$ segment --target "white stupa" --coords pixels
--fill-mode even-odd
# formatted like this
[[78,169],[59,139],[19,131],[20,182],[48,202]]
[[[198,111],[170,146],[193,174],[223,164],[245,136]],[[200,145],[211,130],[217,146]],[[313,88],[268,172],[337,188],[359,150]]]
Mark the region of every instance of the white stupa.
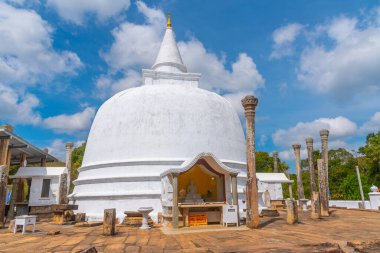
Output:
[[[142,69],[143,83],[140,87],[127,89],[118,93],[105,102],[99,109],[93,122],[78,179],[74,182],[75,188],[71,198],[79,207],[78,212],[85,212],[89,218],[102,218],[104,208],[116,208],[118,217],[122,217],[125,210],[135,211],[140,207],[152,206],[155,210],[151,213],[154,219],[162,209],[162,194],[161,173],[173,167],[182,166],[201,154],[210,154],[227,167],[239,171],[238,178],[239,200],[245,198],[243,191],[245,185],[246,169],[245,140],[243,130],[238,115],[229,101],[217,94],[197,87],[201,74],[188,72],[183,62],[175,40],[175,35],[169,21],[156,61],[151,69]],[[232,197],[227,195],[227,202]]]

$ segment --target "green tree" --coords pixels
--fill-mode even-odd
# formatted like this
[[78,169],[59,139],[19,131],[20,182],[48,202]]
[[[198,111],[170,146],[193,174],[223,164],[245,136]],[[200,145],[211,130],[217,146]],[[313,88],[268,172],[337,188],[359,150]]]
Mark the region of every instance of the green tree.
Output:
[[[267,153],[269,152],[259,151],[255,154],[256,167],[256,171],[259,172],[273,172],[274,162],[274,158]],[[285,172],[287,171],[289,167],[285,162],[281,161],[281,159],[278,159],[278,166],[279,172]]]
[[379,184],[380,180],[380,131],[375,134],[375,133],[368,134],[366,140],[366,145],[363,147],[359,148],[359,153],[365,156],[365,157],[360,160],[358,160],[362,162],[361,167],[363,167],[366,171],[373,184]]
[[72,153],[72,160],[71,179],[70,192],[72,192],[74,187],[73,181],[77,179],[79,174],[78,169],[79,168],[81,167],[86,146],[86,142],[83,142],[82,145],[74,149]]

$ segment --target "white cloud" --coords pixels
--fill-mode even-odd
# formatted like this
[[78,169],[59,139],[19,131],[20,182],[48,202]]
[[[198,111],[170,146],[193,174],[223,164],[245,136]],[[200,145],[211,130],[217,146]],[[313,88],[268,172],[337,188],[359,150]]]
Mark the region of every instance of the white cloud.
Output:
[[268,139],[268,137],[266,135],[262,134],[261,136],[260,134],[259,143],[258,142],[259,146],[264,146],[266,143]]
[[147,7],[145,3],[139,1],[137,4],[138,11],[143,14],[146,23],[141,25],[127,22],[123,23],[111,32],[114,38],[114,42],[108,52],[102,54],[103,57],[113,70],[125,70],[135,66],[141,67],[142,66],[147,67],[152,65],[158,51],[161,41],[162,35],[165,25],[165,16],[161,10],[150,8]]
[[40,115],[34,111],[39,104],[38,98],[33,95],[29,93],[25,93],[21,95],[11,88],[0,83],[0,104],[1,102],[0,111],[0,119],[4,121],[9,121],[9,123],[22,124],[29,124],[36,125],[40,123],[41,119]]
[[0,1],[0,82],[7,83],[16,83],[31,84],[51,78],[55,75],[63,73],[73,74],[77,68],[83,64],[75,53],[67,51],[57,52],[53,49],[51,36],[52,32],[52,27],[35,12],[36,11],[16,8]]
[[289,147],[295,143],[304,143],[307,137],[313,137],[316,143],[318,143],[320,137],[318,132],[322,129],[328,129],[330,132],[330,139],[335,140],[339,138],[343,138],[351,136],[357,134],[357,125],[350,120],[344,117],[339,116],[335,118],[323,118],[317,119],[311,122],[298,122],[295,126],[288,129],[279,129],[272,135],[273,143],[278,146],[285,148]]
[[116,79],[116,80],[109,75],[104,75],[97,79],[96,84],[96,91],[94,92],[94,96],[101,99],[104,99],[118,92],[123,90],[141,85],[142,80],[141,73],[134,70],[128,70],[121,79]]
[[51,144],[47,147],[49,151],[49,155],[50,154],[59,159],[60,161],[65,162],[66,156],[65,144],[63,140],[61,139],[54,139]]
[[270,58],[281,58],[283,57],[292,55],[294,52],[293,47],[292,49],[292,44],[300,33],[304,27],[300,24],[296,23],[290,23],[289,25],[283,26],[279,28],[274,31],[272,36],[274,41],[273,50],[271,53]]
[[90,127],[93,119],[95,115],[95,109],[92,107],[87,107],[81,112],[76,113],[71,115],[64,114],[56,116],[46,118],[43,123],[45,127],[53,130],[58,133],[66,133],[71,134],[77,132],[88,130]]
[[360,127],[360,132],[364,134],[371,133],[378,133],[376,132],[380,131],[380,112],[376,112],[371,118]]
[[244,109],[242,105],[241,101],[244,97],[248,95],[252,95],[252,94],[245,92],[239,92],[235,93],[231,93],[223,95],[223,97],[230,101],[230,102],[240,116],[244,115]]
[[83,24],[86,19],[86,15],[94,15],[100,21],[104,21],[112,17],[118,16],[129,8],[130,4],[130,0],[111,0],[113,1],[105,0],[47,0],[47,6],[54,8],[63,19],[70,21],[77,24]]
[[[102,52],[102,56],[111,68],[108,74],[99,78],[96,85],[98,96],[103,97],[106,91],[112,91],[112,93],[141,84],[140,68],[148,68],[153,65],[154,61],[159,49],[163,35],[166,19],[162,10],[147,7],[143,2],[137,2],[137,7],[139,11],[145,18],[145,24],[142,25],[126,22],[121,25],[112,32],[115,40],[108,52]],[[200,85],[201,87],[218,92],[225,95],[232,103],[239,112],[243,111],[240,100],[247,94],[253,94],[256,90],[264,85],[264,79],[259,72],[252,58],[245,53],[240,53],[235,61],[231,63],[231,70],[225,67],[225,59],[207,51],[202,43],[194,37],[188,41],[179,41],[178,46],[184,62],[189,72],[198,72],[202,74]],[[113,77],[115,74],[121,72],[123,77],[119,80]]]
[[314,141],[314,149],[321,149],[321,143],[319,131],[322,129],[328,129],[330,133],[329,136],[329,149],[333,149],[344,148],[349,151],[357,150],[364,143],[354,139],[357,137],[363,138],[366,134],[380,132],[380,112],[376,112],[369,120],[365,122],[359,127],[352,121],[344,117],[328,118],[320,118],[310,122],[299,122],[294,126],[287,129],[278,129],[272,136],[273,143],[278,146],[284,149],[278,153],[281,158],[287,160],[294,160],[294,156],[292,146],[292,144],[298,143],[301,144],[301,155],[302,159],[306,158],[307,153],[305,139],[308,137],[312,137]]
[[[295,160],[294,149],[293,151],[292,147],[286,150],[280,151],[279,154],[280,159],[284,160],[289,161]],[[307,150],[301,146],[300,155],[301,159],[303,159],[307,158]]]
[[318,29],[318,33],[306,48],[302,52],[297,73],[298,80],[302,82],[304,86],[310,90],[331,95],[338,101],[343,102],[354,96],[379,93],[380,89],[380,23],[373,21],[360,22],[358,19],[341,16],[322,26],[318,25],[315,29]]
[[229,93],[242,92],[254,93],[256,90],[264,85],[264,80],[258,70],[252,58],[245,53],[240,53],[236,61],[232,63],[231,71],[225,68],[224,58],[223,60],[216,55],[206,51],[202,43],[197,40],[193,39],[187,42],[179,42],[178,44],[183,60],[189,71],[202,73],[202,77],[200,83],[201,87],[211,90],[217,91],[221,91]]
[[72,148],[76,148],[82,145],[83,142],[86,142],[83,140],[67,140],[66,142],[62,139],[54,139],[50,144],[48,148],[50,154],[59,159],[60,161],[65,162],[66,158],[66,143],[69,141],[74,143],[74,147]]

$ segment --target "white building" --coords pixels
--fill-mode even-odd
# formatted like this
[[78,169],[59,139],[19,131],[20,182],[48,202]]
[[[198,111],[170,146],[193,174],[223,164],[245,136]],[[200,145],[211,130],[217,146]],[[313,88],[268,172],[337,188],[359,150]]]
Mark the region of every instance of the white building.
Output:
[[284,173],[256,173],[256,175],[258,182],[258,188],[259,192],[264,192],[268,190],[270,197],[271,200],[282,200],[284,199],[283,194],[282,183],[291,184],[293,183],[293,180],[289,180]]
[[[79,206],[78,212],[83,212],[92,219],[101,219],[105,208],[116,208],[118,218],[122,218],[124,211],[135,211],[140,207],[153,206],[152,218],[156,220],[158,212],[166,213],[162,206],[170,206],[172,202],[170,190],[173,190],[171,174],[183,173],[198,166],[198,172],[192,171],[194,180],[207,174],[209,178],[199,181],[197,187],[204,201],[233,203],[231,178],[237,175],[237,186],[240,211],[245,208],[246,159],[245,139],[241,123],[235,110],[230,102],[216,93],[199,88],[200,73],[189,73],[181,58],[170,22],[167,28],[157,58],[151,69],[142,69],[143,82],[141,86],[124,90],[113,96],[100,107],[92,124],[83,160],[78,179],[74,182],[75,188],[69,198]],[[183,193],[189,186],[189,181],[180,175],[178,181],[178,191]]]
[[[67,174],[68,172],[67,167],[20,167],[15,175],[9,177],[12,179],[23,179],[30,180],[30,184],[28,202],[27,202],[29,207],[47,206],[59,203],[59,186],[62,174]],[[70,184],[68,181],[68,186]]]

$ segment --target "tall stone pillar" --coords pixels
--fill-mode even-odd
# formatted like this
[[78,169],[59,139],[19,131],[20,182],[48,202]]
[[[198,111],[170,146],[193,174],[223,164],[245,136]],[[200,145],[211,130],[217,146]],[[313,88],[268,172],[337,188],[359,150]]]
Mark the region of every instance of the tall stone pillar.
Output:
[[60,175],[59,193],[59,204],[68,204],[67,195],[68,191],[67,190],[67,185],[68,175],[65,173],[64,173]]
[[[24,202],[25,197],[24,188],[25,184],[29,182],[28,181],[27,179],[20,179],[18,183],[18,186],[15,193],[16,193],[16,198],[15,202]],[[25,153],[21,153],[23,154],[20,154],[20,167],[25,167],[27,164],[27,157]],[[28,184],[28,189],[27,200],[28,200],[30,189],[29,185]],[[13,195],[13,192],[12,193]]]
[[42,167],[46,167],[46,157],[42,157],[44,158],[41,158],[40,165]]
[[325,167],[325,163],[322,158],[317,160],[318,172],[319,189],[320,209],[320,215],[323,217],[328,217],[329,215],[329,205],[328,201],[327,184],[327,180]]
[[291,199],[286,199],[285,201],[287,209],[287,223],[291,225],[294,224],[298,223],[298,211],[296,201]]
[[329,200],[330,191],[329,190],[329,179],[328,175],[329,171],[328,166],[328,141],[329,131],[326,129],[322,129],[320,132],[321,141],[322,147],[322,159],[323,159],[325,164],[324,166],[326,173],[326,184],[327,182],[326,189],[328,198],[327,201]]
[[9,221],[13,219],[14,219],[14,208],[16,200],[19,187],[19,185],[20,179],[13,179],[12,182],[12,191],[9,205],[9,209],[8,213],[7,218]]
[[6,165],[0,165],[0,191],[1,189],[0,196],[0,227],[2,227],[4,222],[5,216],[6,198],[6,188],[7,184]]
[[173,228],[178,228],[179,218],[178,201],[178,174],[173,174],[173,195],[172,218],[172,224]]
[[320,213],[321,209],[320,208],[319,193],[315,191],[313,191],[311,195],[311,218],[314,219],[319,219],[320,217]]
[[274,151],[272,152],[274,165],[273,170],[274,173],[278,173],[279,172],[278,169],[278,152],[276,151]]
[[302,182],[302,173],[300,157],[300,151],[301,145],[299,144],[293,144],[292,146],[294,150],[294,152],[296,163],[296,168],[297,182],[297,186],[298,200],[305,199],[303,183]]
[[20,154],[20,167],[26,167],[27,165],[27,155],[25,153],[21,153],[23,154]]
[[[306,139],[307,150],[309,163],[310,184],[310,189],[311,195],[315,192],[317,191],[315,179],[315,174],[314,161],[313,150],[313,139],[310,137]],[[312,197],[311,199],[313,199]]]
[[235,205],[238,205],[238,200],[237,183],[237,175],[234,174],[232,175],[231,176],[232,193],[232,197],[233,203],[231,204]]
[[[68,170],[68,180],[69,180],[68,184],[70,185],[72,181],[71,175],[72,169],[72,157],[73,143],[71,142],[67,142],[65,146],[66,148],[66,158],[65,163],[66,161],[66,167]],[[68,188],[67,190],[69,190]]]
[[238,226],[239,224],[240,219],[239,214],[239,209],[238,196],[237,179],[237,175],[235,174],[231,174],[231,178],[232,192],[232,204],[237,206],[238,216]]
[[255,109],[258,103],[258,99],[253,96],[247,96],[242,100],[242,104],[245,110],[246,122],[246,142],[247,164],[247,173],[246,196],[246,221],[247,227],[252,228],[259,228],[259,219],[258,196],[258,191],[256,174],[255,155]]
[[[7,184],[8,180],[9,170],[11,155],[11,150],[9,147],[10,142],[10,138],[7,136],[0,138],[0,224],[2,227],[5,217],[6,196],[7,188]],[[5,125],[0,127],[1,128],[5,129],[10,132],[13,132],[13,127],[10,125]]]

